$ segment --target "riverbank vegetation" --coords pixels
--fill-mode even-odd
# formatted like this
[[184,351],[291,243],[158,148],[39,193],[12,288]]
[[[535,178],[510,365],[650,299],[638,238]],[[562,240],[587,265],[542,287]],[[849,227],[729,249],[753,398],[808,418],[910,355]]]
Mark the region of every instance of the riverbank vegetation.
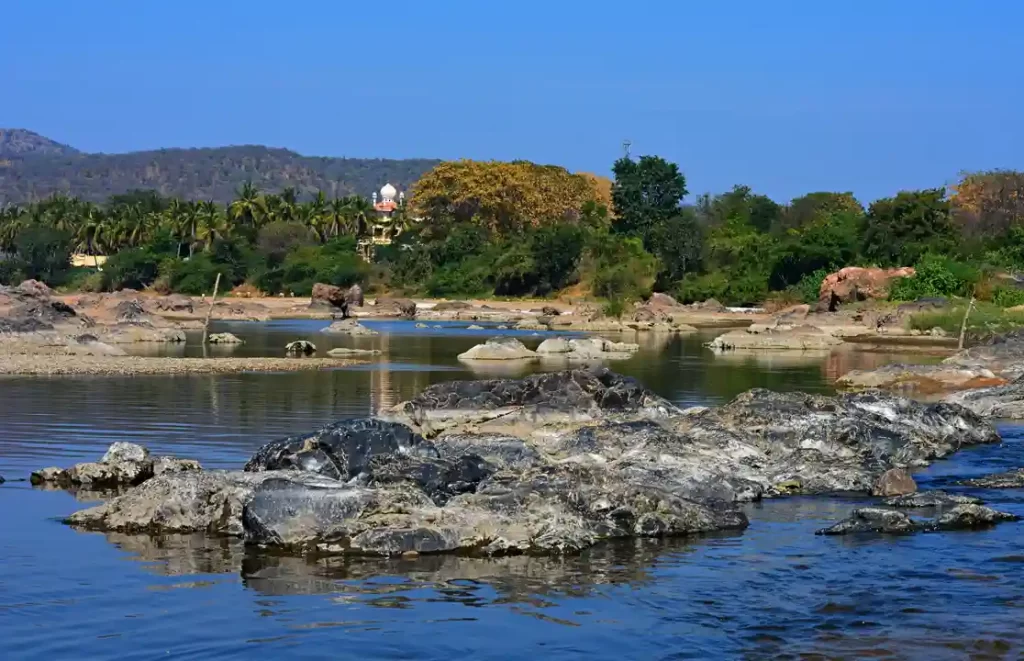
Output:
[[[526,162],[444,162],[425,174],[412,189],[408,205],[398,208],[394,220],[403,230],[393,244],[377,246],[372,264],[358,256],[357,241],[370,235],[377,213],[365,197],[351,196],[329,199],[322,193],[302,198],[291,188],[272,194],[245,183],[229,204],[171,199],[147,190],[111,197],[103,206],[60,195],[0,211],[0,282],[32,277],[71,288],[98,290],[145,287],[196,294],[209,291],[218,272],[231,287],[245,283],[265,293],[308,294],[315,281],[347,286],[359,281],[371,290],[443,297],[548,296],[560,293],[607,300],[612,312],[654,291],[669,292],[685,303],[713,298],[732,305],[760,304],[767,300],[814,302],[824,275],[847,265],[916,266],[917,275],[895,281],[890,294],[895,301],[938,296],[974,297],[1000,308],[1024,304],[1024,295],[1011,274],[1024,270],[1024,172],[996,171],[965,174],[954,187],[901,192],[864,206],[848,192],[813,192],[782,205],[744,186],[687,201],[687,181],[676,165],[657,156],[617,160],[610,179]],[[71,252],[110,255],[102,269],[66,267]]]

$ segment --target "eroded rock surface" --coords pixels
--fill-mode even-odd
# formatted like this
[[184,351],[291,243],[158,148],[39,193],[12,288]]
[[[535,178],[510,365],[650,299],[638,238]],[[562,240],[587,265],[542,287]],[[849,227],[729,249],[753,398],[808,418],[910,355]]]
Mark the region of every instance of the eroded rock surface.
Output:
[[1024,419],[1024,376],[1007,385],[980,388],[953,393],[945,398],[947,402],[963,406],[982,416],[1005,419],[1019,420]]
[[1004,384],[1005,380],[996,376],[991,370],[978,367],[964,367],[943,364],[933,365],[889,364],[873,370],[854,370],[840,377],[836,383],[837,387],[849,389],[866,389],[875,388],[905,390],[923,393],[933,393],[954,390],[989,387]]
[[158,474],[172,472],[201,471],[200,463],[194,460],[165,457],[152,458],[146,448],[136,444],[121,442],[116,442],[110,446],[100,461],[80,463],[66,469],[55,467],[46,468],[32,473],[30,479],[33,484],[47,484],[63,488],[81,487],[95,489],[113,488],[138,485]]
[[994,474],[978,478],[963,480],[959,484],[966,486],[989,489],[1005,489],[1024,488],[1024,468],[1006,472]]
[[457,356],[461,360],[530,360],[538,358],[537,353],[529,349],[518,340],[510,337],[495,337],[488,339],[485,343],[477,345]]
[[980,498],[958,494],[951,494],[944,491],[936,490],[913,493],[892,497],[883,501],[886,506],[901,508],[949,508],[964,504],[983,504]]
[[[242,536],[251,544],[330,553],[389,555],[446,552],[495,554],[573,552],[611,538],[680,535],[746,527],[747,521],[736,504],[764,497],[849,491],[872,492],[886,471],[924,465],[969,444],[998,441],[994,428],[967,410],[946,404],[923,404],[877,392],[833,397],[749,391],[725,406],[684,412],[631,379],[601,368],[540,374],[521,379],[451,382],[434,385],[392,411],[389,419],[357,419],[330,424],[315,432],[274,441],[260,449],[241,472],[164,473],[97,508],[74,515],[70,522],[102,530],[203,531]],[[887,529],[900,528],[897,515],[885,515]]]
[[819,535],[839,535],[859,533],[905,534],[910,533],[955,530],[973,530],[987,528],[1002,522],[1021,520],[1018,516],[1009,513],[1001,512],[979,504],[959,504],[941,513],[937,518],[930,520],[915,520],[903,512],[884,508],[868,507],[855,509],[849,518],[830,527],[818,531]]
[[816,327],[805,325],[795,326],[770,324],[772,325],[755,325],[743,330],[731,331],[717,337],[706,345],[713,350],[719,351],[756,349],[757,350],[827,350],[842,344],[842,340]]

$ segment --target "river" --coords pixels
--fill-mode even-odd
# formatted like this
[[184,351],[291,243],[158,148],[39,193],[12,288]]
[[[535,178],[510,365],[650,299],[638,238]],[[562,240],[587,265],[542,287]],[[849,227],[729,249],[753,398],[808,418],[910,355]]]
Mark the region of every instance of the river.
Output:
[[[290,658],[571,658],[803,658],[986,659],[1021,658],[1024,653],[1024,567],[1019,523],[984,531],[895,537],[827,538],[812,532],[845,516],[858,500],[793,498],[746,506],[752,525],[743,533],[691,539],[604,544],[575,557],[483,559],[448,557],[388,560],[303,559],[252,552],[237,541],[191,536],[152,537],[76,532],[58,520],[87,504],[64,492],[37,490],[23,481],[0,484],[0,657],[13,659]],[[142,443],[157,453],[199,458],[207,468],[237,468],[264,442],[338,419],[371,414],[442,380],[493,376],[471,372],[454,357],[496,331],[466,331],[464,323],[417,329],[409,322],[367,322],[382,334],[371,338],[330,338],[317,333],[324,321],[281,321],[262,324],[220,324],[248,341],[234,355],[278,355],[290,339],[311,338],[322,351],[334,346],[381,349],[383,355],[370,364],[331,371],[186,377],[0,379],[0,476],[20,479],[36,468],[97,459],[113,440]],[[714,356],[700,345],[708,336],[649,338],[634,359],[613,366],[680,405],[718,404],[751,387],[829,393],[833,378],[849,369],[914,357],[872,353]],[[1024,428],[1003,425],[1004,445],[967,450],[915,476],[922,488],[954,489],[953,480],[1024,465]],[[998,509],[1024,515],[1024,493],[973,491]],[[542,338],[522,333],[528,345]],[[195,343],[184,352],[202,355]]]

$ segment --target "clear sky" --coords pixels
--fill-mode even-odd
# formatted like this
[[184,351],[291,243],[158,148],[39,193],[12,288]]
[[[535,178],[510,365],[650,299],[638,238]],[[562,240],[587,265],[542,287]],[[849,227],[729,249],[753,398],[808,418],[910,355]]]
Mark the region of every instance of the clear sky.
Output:
[[960,170],[1024,166],[1024,74],[1021,66],[1024,2],[1017,0],[794,0],[614,2],[443,0],[273,2],[266,0],[4,0],[0,9],[0,126],[27,128],[87,151],[116,152],[141,149],[254,143],[291,148],[304,154],[337,156],[525,159],[605,174],[628,137],[636,154],[657,154],[680,163],[693,193],[718,192],[740,182],[781,201],[814,190],[853,190],[864,202],[903,189],[951,184]]

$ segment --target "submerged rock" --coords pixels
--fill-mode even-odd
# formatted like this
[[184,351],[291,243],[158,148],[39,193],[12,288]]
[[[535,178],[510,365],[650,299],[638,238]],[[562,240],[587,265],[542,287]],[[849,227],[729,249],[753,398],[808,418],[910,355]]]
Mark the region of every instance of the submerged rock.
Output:
[[901,508],[945,508],[965,504],[982,504],[982,500],[968,495],[951,494],[943,491],[935,490],[914,493],[892,497],[883,501],[886,506]]
[[821,535],[838,535],[869,532],[892,534],[902,534],[914,532],[925,529],[923,524],[917,523],[903,512],[875,507],[865,507],[853,510],[849,518],[824,529],[816,532]]
[[537,358],[537,354],[523,345],[520,341],[509,337],[496,337],[487,340],[484,344],[477,345],[457,356],[461,360],[531,360]]
[[964,480],[958,483],[965,486],[991,489],[1003,489],[1024,488],[1024,468],[1007,472],[994,474],[978,478]]

